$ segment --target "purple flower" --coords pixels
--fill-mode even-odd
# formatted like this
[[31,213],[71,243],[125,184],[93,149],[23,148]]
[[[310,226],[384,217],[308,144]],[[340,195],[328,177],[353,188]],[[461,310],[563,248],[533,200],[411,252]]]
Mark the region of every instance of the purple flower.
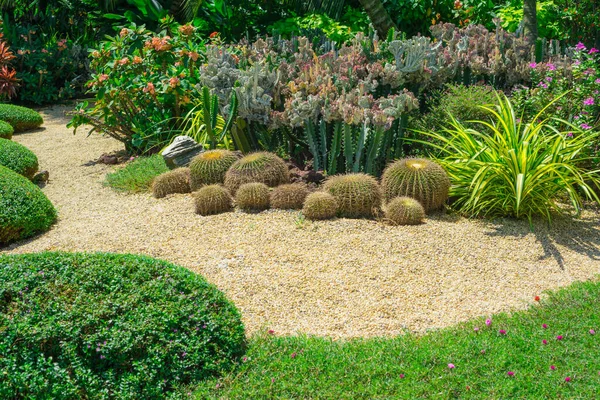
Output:
[[586,50],[586,46],[581,42],[579,42],[575,47],[575,49],[580,50]]
[[100,355],[100,359],[105,359],[105,356],[104,355]]
[[546,83],[540,82],[538,85],[538,86],[543,88],[546,89],[548,88],[548,85]]
[[533,62],[529,64],[529,67],[532,68],[532,69],[537,67],[537,63]]
[[600,78],[597,78],[595,81],[596,84],[600,84]]
[[552,82],[553,78],[549,76],[544,79],[548,82]]
[[554,64],[550,63],[548,63],[547,66],[550,71],[552,71],[556,70],[556,66]]
[[600,50],[597,49],[593,47],[593,48],[590,49],[589,54],[592,54],[600,52]]
[[449,363],[448,366],[449,369],[454,369],[455,367],[455,365],[451,363]]
[[573,136],[573,132],[568,132],[567,135],[567,137],[572,138]]
[[594,105],[594,99],[593,97],[589,97],[589,98],[584,99],[583,104],[586,105]]
[[591,126],[585,123],[584,123],[579,126],[583,129],[591,129]]

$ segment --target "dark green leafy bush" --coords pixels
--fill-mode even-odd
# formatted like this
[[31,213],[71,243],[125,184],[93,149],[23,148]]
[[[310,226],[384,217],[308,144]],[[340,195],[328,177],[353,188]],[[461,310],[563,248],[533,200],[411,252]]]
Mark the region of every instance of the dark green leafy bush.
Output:
[[25,107],[8,104],[0,104],[0,120],[7,122],[12,126],[15,132],[22,132],[28,130],[37,128],[43,124],[43,119],[39,113],[31,109]]
[[12,126],[8,123],[4,121],[0,121],[0,138],[8,139],[10,140],[11,139],[14,132],[14,130]]
[[0,340],[0,371],[8,372],[0,375],[0,398],[72,399],[76,398],[99,399],[163,399],[176,385],[192,383],[227,370],[245,350],[244,328],[236,308],[221,292],[198,275],[172,264],[147,257],[98,253],[94,254],[41,253],[36,254],[0,257],[0,324],[3,330]]
[[4,166],[19,174],[31,179],[38,169],[38,159],[34,153],[24,146],[20,144],[7,139],[0,139],[0,165]]
[[[0,165],[0,244],[26,238],[49,229],[56,219],[56,211],[51,203],[39,188],[26,178]],[[4,325],[0,321],[0,326]],[[4,353],[0,349],[0,354]]]

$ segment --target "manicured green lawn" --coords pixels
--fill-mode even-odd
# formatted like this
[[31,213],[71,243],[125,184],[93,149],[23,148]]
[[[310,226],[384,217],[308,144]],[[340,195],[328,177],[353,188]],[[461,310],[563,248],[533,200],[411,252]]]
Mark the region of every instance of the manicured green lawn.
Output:
[[450,328],[419,336],[409,334],[390,339],[375,339],[344,341],[304,337],[278,337],[267,332],[252,339],[246,357],[234,371],[221,378],[206,381],[194,391],[196,398],[255,399],[437,399],[458,398],[478,399],[501,398],[553,399],[562,398],[597,398],[600,392],[600,282],[579,283],[545,297],[527,311],[493,316],[489,327],[483,318]]

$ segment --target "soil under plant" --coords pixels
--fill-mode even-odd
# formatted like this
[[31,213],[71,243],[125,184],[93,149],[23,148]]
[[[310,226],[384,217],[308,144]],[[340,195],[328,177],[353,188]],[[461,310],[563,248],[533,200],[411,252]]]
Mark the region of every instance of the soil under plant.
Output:
[[34,239],[1,248],[0,252],[21,253],[49,250],[80,251],[108,251],[122,253],[145,254],[170,261],[200,273],[226,293],[241,311],[249,334],[268,327],[278,335],[302,333],[335,337],[386,336],[402,333],[407,329],[421,332],[497,312],[524,308],[544,290],[568,285],[576,280],[590,279],[600,273],[600,214],[596,211],[584,212],[581,219],[556,218],[550,228],[542,221],[536,221],[533,233],[527,221],[501,220],[492,221],[470,220],[437,212],[427,217],[424,224],[413,226],[389,226],[373,220],[337,218],[333,220],[297,223],[299,211],[270,210],[256,214],[232,212],[205,217],[196,214],[192,194],[178,194],[155,200],[150,193],[123,194],[102,185],[106,174],[118,167],[91,163],[102,154],[121,149],[119,142],[97,135],[74,134],[65,127],[64,106],[44,111],[45,130],[15,135],[13,139],[29,148],[38,156],[41,169],[50,171],[50,180],[43,190],[58,210],[59,220],[48,232]]

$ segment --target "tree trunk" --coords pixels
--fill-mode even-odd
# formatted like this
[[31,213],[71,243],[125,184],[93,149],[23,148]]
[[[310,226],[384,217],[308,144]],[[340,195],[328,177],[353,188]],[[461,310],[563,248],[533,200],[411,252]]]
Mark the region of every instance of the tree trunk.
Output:
[[359,0],[361,4],[365,10],[370,20],[378,34],[381,38],[385,38],[391,28],[396,28],[396,26],[382,4],[381,0]]
[[535,45],[537,38],[538,34],[537,25],[537,14],[536,10],[537,0],[524,0],[523,11],[523,33],[527,43],[531,45]]

